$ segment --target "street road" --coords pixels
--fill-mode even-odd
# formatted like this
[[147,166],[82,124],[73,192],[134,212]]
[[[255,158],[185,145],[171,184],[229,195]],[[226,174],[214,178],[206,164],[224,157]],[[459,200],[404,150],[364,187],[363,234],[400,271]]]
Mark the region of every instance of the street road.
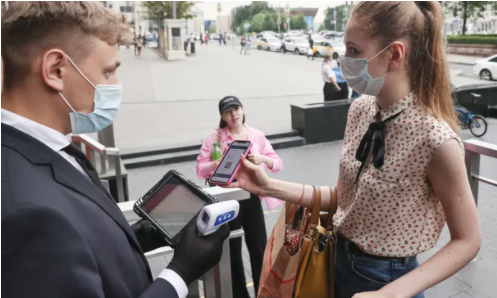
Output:
[[[290,105],[319,102],[323,101],[320,67],[323,59],[309,60],[304,56],[269,52],[252,49],[250,55],[239,55],[240,46],[220,46],[216,43],[211,43],[207,46],[196,43],[196,56],[189,56],[184,61],[167,61],[159,57],[151,50],[145,49],[140,57],[134,57],[132,48],[121,47],[120,54],[122,65],[119,71],[119,77],[124,87],[124,95],[123,104],[114,124],[116,144],[120,149],[139,148],[164,145],[177,145],[187,143],[198,143],[215,128],[219,120],[218,101],[225,96],[232,95],[238,96],[244,105],[248,124],[269,134],[291,131]],[[471,66],[451,64],[453,70],[461,69],[466,77],[471,74]]]

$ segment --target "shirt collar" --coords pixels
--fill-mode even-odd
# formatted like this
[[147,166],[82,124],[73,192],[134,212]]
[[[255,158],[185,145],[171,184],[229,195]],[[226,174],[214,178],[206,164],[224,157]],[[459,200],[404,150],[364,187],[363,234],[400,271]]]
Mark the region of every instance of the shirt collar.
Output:
[[[227,140],[231,141],[235,141],[234,140],[229,130],[229,128],[227,125],[223,130]],[[244,125],[247,130],[247,139],[250,140],[251,138],[251,130],[249,126],[245,124]]]
[[375,113],[380,112],[381,117],[381,121],[384,121],[389,118],[397,114],[414,105],[415,103],[415,97],[413,91],[406,96],[402,98],[388,107],[383,109],[380,109],[377,103],[375,101]]
[[53,150],[57,152],[68,146],[71,142],[63,134],[53,129],[28,119],[12,112],[2,109],[1,112],[1,122],[5,124],[13,127],[27,134],[43,143]]

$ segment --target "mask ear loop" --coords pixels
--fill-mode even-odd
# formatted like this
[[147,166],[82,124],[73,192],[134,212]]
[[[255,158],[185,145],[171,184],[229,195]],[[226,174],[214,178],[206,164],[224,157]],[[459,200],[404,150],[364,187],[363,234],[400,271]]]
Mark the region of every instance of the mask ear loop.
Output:
[[[368,60],[367,60],[368,62],[372,60],[382,53],[390,47],[393,43],[389,43],[386,47],[374,56]],[[380,78],[383,79],[390,73],[390,71],[394,70],[391,68],[390,69],[385,75]]]
[[[76,65],[72,60],[67,54],[64,54],[69,61],[81,75],[90,85],[96,89],[95,85],[88,79]],[[75,113],[77,113],[69,103],[65,97],[63,96],[61,92],[58,93],[72,111]]]
[[393,43],[388,44],[383,50],[382,50],[374,56],[368,60],[367,60],[368,62],[372,60],[382,53],[390,47]]
[[76,65],[72,60],[66,53],[65,55],[70,62],[81,75],[86,81],[96,89],[96,87],[83,73]]
[[65,98],[60,91],[59,94],[61,97],[72,111],[75,113],[77,113]]

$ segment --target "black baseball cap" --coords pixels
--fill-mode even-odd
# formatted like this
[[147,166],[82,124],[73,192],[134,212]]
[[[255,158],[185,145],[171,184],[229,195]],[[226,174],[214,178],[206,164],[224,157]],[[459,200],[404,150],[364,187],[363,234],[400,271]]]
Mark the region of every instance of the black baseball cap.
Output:
[[242,106],[242,104],[238,98],[234,96],[227,96],[220,100],[219,105],[219,111],[221,115],[230,107],[235,106]]

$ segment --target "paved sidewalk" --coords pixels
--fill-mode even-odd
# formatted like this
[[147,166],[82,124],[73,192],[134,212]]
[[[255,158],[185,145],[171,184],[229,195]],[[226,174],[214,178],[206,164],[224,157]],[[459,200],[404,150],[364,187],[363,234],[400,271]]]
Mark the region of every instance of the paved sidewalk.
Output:
[[471,66],[475,64],[477,60],[485,58],[485,57],[476,56],[458,55],[452,54],[448,54],[447,57],[448,62],[451,63],[467,65],[471,65]]
[[[471,298],[486,298],[497,297],[497,285],[495,279],[497,272],[497,188],[480,183],[478,208],[483,235],[483,243],[476,261],[468,265],[454,276],[426,291],[426,298]],[[338,175],[338,161],[341,148],[341,141],[329,143],[305,146],[277,151],[284,163],[284,168],[282,172],[274,176],[280,179],[315,185],[334,185]],[[195,171],[196,162],[187,162],[176,164],[144,168],[129,171],[129,189],[131,198],[137,198],[143,194],[170,169],[174,169],[182,173],[191,180],[201,185],[204,183],[197,178]],[[481,157],[480,175],[497,181],[497,160],[485,157]],[[424,262],[450,240],[449,230],[445,228],[436,247],[420,256],[419,261]],[[497,144],[497,120],[489,118],[489,128],[487,134],[479,140]],[[263,203],[267,230],[269,235],[278,217],[280,210],[269,211]],[[150,261],[154,275],[157,275],[168,262],[170,258],[158,257]],[[247,281],[250,291],[252,291],[251,276],[248,253],[244,246],[243,251]],[[464,139],[473,138],[468,130],[463,130],[460,136]]]

